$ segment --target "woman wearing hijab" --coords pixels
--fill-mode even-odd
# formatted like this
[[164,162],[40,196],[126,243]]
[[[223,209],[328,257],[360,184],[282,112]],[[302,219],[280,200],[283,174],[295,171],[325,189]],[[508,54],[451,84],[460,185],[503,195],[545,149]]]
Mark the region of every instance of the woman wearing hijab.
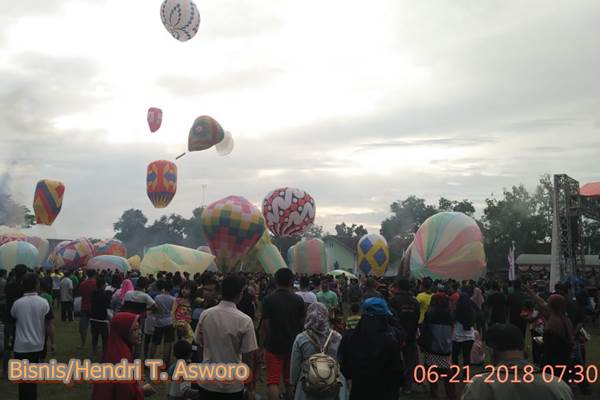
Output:
[[558,294],[553,294],[548,299],[547,305],[549,312],[549,316],[545,324],[545,328],[543,337],[542,360],[542,365],[571,365],[571,356],[574,346],[573,326],[570,320],[566,315],[567,303],[564,297]]
[[[116,315],[111,321],[109,334],[105,351],[103,357],[102,362],[116,364],[120,363],[122,359],[126,359],[129,363],[133,363],[133,358],[132,347],[140,342],[141,332],[139,321],[139,316],[133,313],[121,312]],[[105,383],[101,384],[95,384],[93,388],[92,400],[141,400],[155,393],[155,390],[148,384],[142,386],[136,383]]]
[[349,398],[353,400],[373,399],[382,400],[396,400],[402,383],[404,370],[401,355],[403,340],[402,333],[388,322],[392,314],[385,300],[377,297],[372,297],[365,300],[362,305],[362,317],[355,329],[346,333],[342,339],[338,355],[342,374],[352,383]]
[[125,295],[129,292],[134,290],[133,284],[130,279],[126,279],[122,281],[121,286],[113,295],[111,300],[110,307],[115,313],[119,312],[124,302]]
[[[296,385],[294,400],[308,400],[314,398],[304,392],[300,380],[302,373],[302,368],[307,359],[314,354],[320,353],[329,337],[325,353],[333,358],[337,359],[338,349],[342,338],[339,333],[331,329],[328,317],[329,313],[327,308],[323,303],[313,303],[308,307],[304,327],[304,331],[296,336],[292,349],[290,365],[290,381]],[[347,393],[345,380],[342,376],[340,380],[341,386],[339,395],[336,399],[342,400],[347,398]]]

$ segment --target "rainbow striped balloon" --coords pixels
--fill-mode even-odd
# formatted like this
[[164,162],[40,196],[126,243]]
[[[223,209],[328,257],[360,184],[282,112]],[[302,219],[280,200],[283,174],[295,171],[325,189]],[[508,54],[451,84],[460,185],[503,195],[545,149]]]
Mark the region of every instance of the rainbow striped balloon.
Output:
[[49,180],[42,180],[37,183],[34,195],[34,202],[33,207],[37,224],[47,225],[51,225],[61,211],[65,188],[64,184],[61,182]]
[[297,274],[307,274],[311,275],[316,274],[323,274],[327,273],[327,263],[325,246],[322,240],[318,239],[310,239],[298,242],[293,248],[291,252],[292,264],[292,270]]
[[282,256],[279,250],[275,245],[271,244],[267,244],[259,249],[257,252],[257,258],[259,262],[262,266],[265,273],[274,274],[278,270],[282,268],[287,268],[287,265]]
[[230,196],[213,203],[206,208],[202,215],[203,228],[210,247],[216,258],[215,262],[222,272],[231,272],[238,269],[242,260],[265,232],[265,223],[262,213],[245,198],[237,196]]
[[25,241],[13,241],[3,244],[0,248],[0,269],[4,269],[10,271],[17,265],[21,264],[25,265],[29,268],[34,268],[40,265],[38,260],[39,252],[35,246]]
[[463,213],[453,212],[441,212],[427,219],[421,226],[417,232],[410,253],[410,273],[415,278],[449,279],[462,280],[477,279],[485,274],[486,263],[482,233],[474,220]]
[[383,276],[389,263],[390,258],[388,245],[386,239],[382,236],[378,234],[366,234],[358,241],[358,268],[366,275],[372,275],[378,277]]

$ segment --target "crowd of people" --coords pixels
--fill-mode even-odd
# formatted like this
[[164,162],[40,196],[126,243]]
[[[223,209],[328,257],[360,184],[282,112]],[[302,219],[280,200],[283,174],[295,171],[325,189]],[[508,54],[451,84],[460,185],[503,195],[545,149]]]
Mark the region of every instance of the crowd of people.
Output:
[[[265,382],[269,400],[290,399],[397,399],[417,391],[428,391],[431,397],[441,396],[438,386],[443,385],[446,398],[485,399],[531,398],[536,399],[571,399],[574,391],[590,394],[589,382],[567,385],[568,379],[544,384],[540,369],[547,365],[585,366],[589,326],[597,320],[598,286],[585,287],[557,284],[552,294],[547,287],[515,281],[501,285],[496,281],[444,281],[338,276],[295,276],[290,269],[280,269],[275,275],[203,273],[191,276],[186,273],[159,273],[155,276],[90,270],[29,271],[20,264],[9,273],[0,270],[0,310],[3,316],[3,374],[6,379],[9,358],[38,362],[52,358],[57,346],[54,322],[57,318],[78,330],[81,343],[74,357],[89,357],[105,363],[161,358],[172,374],[175,361],[247,364],[253,373],[245,382],[199,382],[173,381],[168,384],[168,399],[256,399],[258,382]],[[522,368],[528,365],[536,367],[532,384],[484,383],[477,375],[485,364],[502,364]],[[157,393],[151,383],[94,383],[92,399],[142,399]],[[469,366],[475,378],[463,388],[451,380],[453,366]],[[37,386],[33,383],[19,383],[19,399],[37,399]],[[414,377],[417,365],[445,378],[424,382]]]

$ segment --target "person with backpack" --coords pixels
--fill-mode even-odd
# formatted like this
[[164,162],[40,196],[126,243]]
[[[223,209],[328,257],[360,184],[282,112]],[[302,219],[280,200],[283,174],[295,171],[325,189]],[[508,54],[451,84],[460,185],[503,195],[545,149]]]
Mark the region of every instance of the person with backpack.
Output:
[[328,310],[326,306],[319,302],[311,304],[308,308],[304,326],[304,331],[297,335],[293,343],[290,365],[290,382],[295,385],[295,400],[324,399],[347,399],[347,394],[345,379],[340,373],[337,357],[338,349],[342,338],[340,334],[331,328],[328,318]]
[[339,348],[338,357],[341,373],[351,384],[349,400],[378,399],[376,400],[397,400],[399,389],[403,381],[404,370],[401,355],[401,351],[404,340],[402,332],[389,323],[392,314],[385,300],[377,297],[371,297],[362,303],[362,317],[356,328],[344,334]]

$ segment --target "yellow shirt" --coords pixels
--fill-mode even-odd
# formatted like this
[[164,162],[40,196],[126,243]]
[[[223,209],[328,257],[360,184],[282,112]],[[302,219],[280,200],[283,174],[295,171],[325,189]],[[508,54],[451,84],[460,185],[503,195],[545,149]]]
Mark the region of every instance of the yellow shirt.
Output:
[[420,308],[420,313],[419,324],[423,323],[425,316],[430,304],[432,295],[431,293],[421,292],[416,297],[417,301],[419,302]]

